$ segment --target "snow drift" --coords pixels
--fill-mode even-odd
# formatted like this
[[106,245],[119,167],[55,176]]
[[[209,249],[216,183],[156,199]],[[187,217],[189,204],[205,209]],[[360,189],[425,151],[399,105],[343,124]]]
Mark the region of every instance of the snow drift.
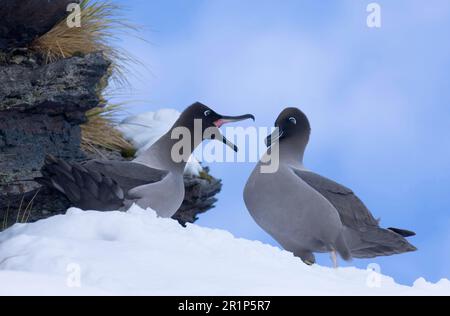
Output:
[[86,212],[72,208],[65,215],[57,216],[31,224],[18,224],[0,234],[0,295],[24,294],[29,295],[216,295],[445,295],[450,294],[450,282],[445,279],[434,285],[420,279],[411,287],[396,284],[392,278],[356,268],[344,268],[334,269],[317,266],[306,266],[292,254],[259,242],[235,238],[228,232],[204,228],[194,225],[183,228],[174,220],[157,218],[153,211],[134,206],[127,212]]

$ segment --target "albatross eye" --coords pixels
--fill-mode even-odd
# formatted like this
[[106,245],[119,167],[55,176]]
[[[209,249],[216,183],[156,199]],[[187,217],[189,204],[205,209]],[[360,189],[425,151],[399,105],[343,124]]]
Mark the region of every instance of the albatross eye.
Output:
[[296,125],[297,123],[297,122],[296,118],[292,117],[291,118],[290,116],[289,121]]
[[211,113],[211,111],[210,110],[206,110],[204,113],[205,118],[206,117],[210,115]]

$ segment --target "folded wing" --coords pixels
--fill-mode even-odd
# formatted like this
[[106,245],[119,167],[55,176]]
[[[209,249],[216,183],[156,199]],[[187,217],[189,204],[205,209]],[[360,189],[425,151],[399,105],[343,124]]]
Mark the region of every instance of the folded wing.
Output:
[[72,163],[68,163],[62,160],[49,155],[46,158],[45,164],[41,171],[43,177],[35,179],[38,183],[56,189],[67,197],[74,206],[87,210],[100,210],[105,211],[116,210],[124,206],[124,202],[128,196],[128,191],[135,187],[160,181],[169,173],[166,171],[153,168],[140,164],[132,162],[123,162],[92,160],[84,164]]
[[342,222],[346,229],[346,240],[351,250],[354,257],[362,258],[366,258],[396,254],[417,250],[414,246],[409,243],[404,237],[414,236],[414,232],[394,228],[384,229],[379,226],[379,221],[375,219],[371,213],[361,200],[355,195],[353,191],[331,180],[309,171],[294,169],[294,173],[323,196],[335,207],[339,214]]

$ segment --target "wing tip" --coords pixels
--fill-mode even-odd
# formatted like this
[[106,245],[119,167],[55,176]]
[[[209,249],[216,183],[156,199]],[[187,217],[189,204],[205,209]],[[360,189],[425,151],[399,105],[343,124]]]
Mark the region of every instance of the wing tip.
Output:
[[387,229],[403,237],[408,238],[406,237],[411,237],[416,236],[416,234],[415,232],[403,229],[395,228],[390,227],[390,228]]

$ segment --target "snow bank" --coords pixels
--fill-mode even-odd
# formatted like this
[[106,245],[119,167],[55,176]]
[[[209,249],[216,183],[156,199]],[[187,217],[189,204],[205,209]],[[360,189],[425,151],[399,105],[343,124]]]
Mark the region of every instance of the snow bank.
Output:
[[[124,136],[129,141],[130,141],[137,150],[137,155],[140,155],[153,145],[161,136],[168,132],[173,125],[180,116],[180,112],[173,109],[162,109],[155,112],[149,112],[129,117],[122,121],[117,128]],[[185,174],[198,176],[203,169],[197,159],[193,156],[191,156],[186,166],[185,170]]]
[[82,287],[69,287],[65,278],[33,273],[10,271],[0,271],[0,284],[2,285],[0,288],[0,296],[69,296],[108,296],[110,293],[97,289],[86,286]]
[[450,283],[447,279],[433,285],[420,278],[412,288],[396,284],[392,278],[353,268],[332,269],[318,266],[308,267],[290,253],[258,242],[234,238],[229,232],[190,225],[185,229],[173,220],[157,218],[153,211],[134,206],[127,212],[85,212],[71,208],[66,215],[57,216],[31,224],[18,224],[0,234],[0,295],[26,294],[95,295],[262,295],[437,295],[450,294]]

